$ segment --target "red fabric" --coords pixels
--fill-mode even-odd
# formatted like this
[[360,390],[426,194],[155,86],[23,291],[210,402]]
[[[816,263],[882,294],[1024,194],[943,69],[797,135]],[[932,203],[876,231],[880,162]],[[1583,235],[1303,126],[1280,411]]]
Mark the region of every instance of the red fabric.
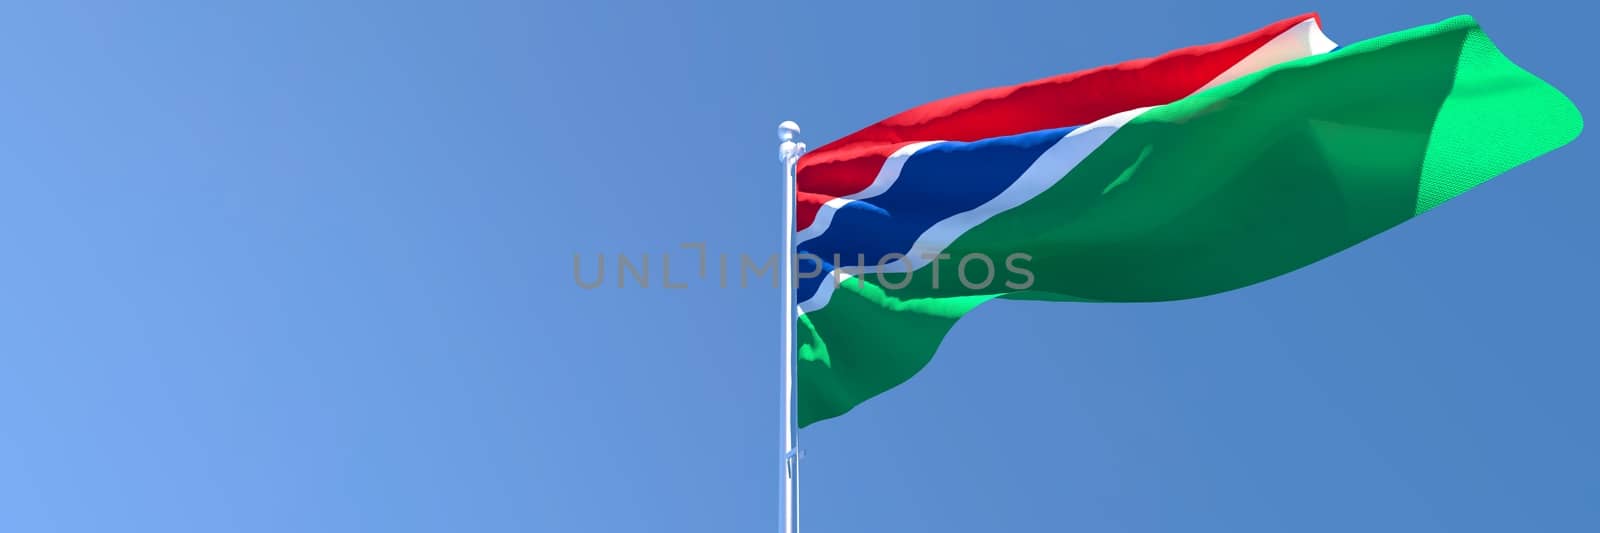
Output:
[[1320,19],[1315,12],[1286,19],[1231,40],[1181,49],[1158,56],[1041,79],[1016,85],[986,89],[937,100],[900,113],[805,154],[798,163],[797,228],[808,228],[822,204],[832,198],[859,192],[871,184],[889,155],[908,143],[937,140],[969,141],[1087,123],[1122,111],[1172,102],[1192,93],[1273,38],[1307,19]]

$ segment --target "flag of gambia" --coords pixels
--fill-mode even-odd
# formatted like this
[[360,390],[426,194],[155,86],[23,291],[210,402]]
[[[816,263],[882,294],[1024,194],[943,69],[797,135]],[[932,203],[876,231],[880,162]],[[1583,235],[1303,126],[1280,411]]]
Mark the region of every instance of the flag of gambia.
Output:
[[994,298],[1086,302],[1146,302],[1194,298],[1251,285],[1297,269],[1363,241],[1577,137],[1583,125],[1577,108],[1558,91],[1506,59],[1469,16],[1458,17],[1339,48],[1321,33],[1318,16],[1305,14],[1236,38],[1154,57],[951,97],[907,110],[804,155],[797,164],[798,418],[801,426],[837,416],[910,378],[929,361],[945,334],[963,314]]

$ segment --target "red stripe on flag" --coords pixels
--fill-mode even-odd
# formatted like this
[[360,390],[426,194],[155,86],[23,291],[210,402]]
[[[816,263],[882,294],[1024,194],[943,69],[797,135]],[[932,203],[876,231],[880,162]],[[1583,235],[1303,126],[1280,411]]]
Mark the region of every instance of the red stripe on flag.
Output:
[[798,187],[802,200],[797,207],[797,228],[804,229],[812,223],[821,205],[831,198],[859,192],[870,185],[889,156],[900,147],[913,142],[939,140],[968,141],[1083,124],[1130,109],[1169,103],[1191,94],[1273,38],[1307,19],[1320,19],[1315,12],[1286,19],[1231,40],[1181,49],[1154,57],[1045,78],[1016,85],[979,90],[923,104],[869,126],[804,155],[798,163]]

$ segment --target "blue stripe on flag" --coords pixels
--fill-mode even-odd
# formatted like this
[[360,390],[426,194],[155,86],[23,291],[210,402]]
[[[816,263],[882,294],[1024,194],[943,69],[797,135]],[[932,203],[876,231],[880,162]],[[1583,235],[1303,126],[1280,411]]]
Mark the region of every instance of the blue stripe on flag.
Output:
[[[825,233],[799,244],[799,252],[813,254],[821,260],[827,272],[833,269],[834,254],[839,254],[839,261],[847,270],[860,265],[875,266],[889,253],[906,253],[921,235],[938,222],[978,207],[994,198],[1011,185],[1047,150],[1075,128],[1067,127],[969,142],[949,142],[932,145],[917,152],[908,159],[893,186],[881,195],[849,203],[838,209]],[[798,301],[802,302],[811,297],[826,277],[800,279],[797,285]],[[817,268],[817,261],[802,257],[797,272],[808,272]]]

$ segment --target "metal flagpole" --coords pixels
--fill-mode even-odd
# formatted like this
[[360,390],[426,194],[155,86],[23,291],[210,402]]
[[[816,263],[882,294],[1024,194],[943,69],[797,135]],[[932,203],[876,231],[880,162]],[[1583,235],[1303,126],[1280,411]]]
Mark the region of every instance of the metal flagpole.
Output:
[[806,145],[798,141],[799,127],[794,121],[783,121],[778,128],[780,159],[785,169],[785,197],[782,262],[780,270],[784,307],[783,317],[782,378],[782,428],[781,464],[783,533],[797,533],[799,529],[799,466],[800,458],[794,405],[795,367],[796,363],[794,331],[797,311],[794,277],[796,186],[796,167],[798,159],[806,150]]

